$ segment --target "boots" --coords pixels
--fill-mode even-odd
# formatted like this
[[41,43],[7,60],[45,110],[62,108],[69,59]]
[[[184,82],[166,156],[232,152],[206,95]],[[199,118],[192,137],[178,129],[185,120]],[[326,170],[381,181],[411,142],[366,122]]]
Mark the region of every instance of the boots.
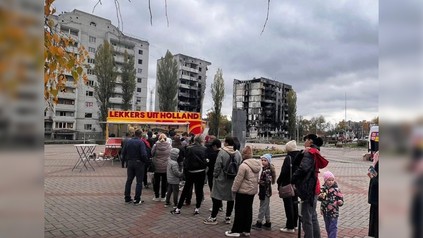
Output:
[[271,230],[271,222],[267,222],[267,220],[265,224],[263,224],[263,228],[267,230]]
[[261,230],[262,228],[262,223],[259,221],[257,221],[256,224],[253,225],[252,228],[253,229],[257,230]]

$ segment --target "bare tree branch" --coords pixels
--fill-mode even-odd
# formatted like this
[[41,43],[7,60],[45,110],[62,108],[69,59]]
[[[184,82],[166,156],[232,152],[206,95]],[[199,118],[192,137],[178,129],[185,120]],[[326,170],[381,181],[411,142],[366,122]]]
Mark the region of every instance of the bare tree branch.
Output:
[[260,34],[261,36],[264,31],[268,20],[269,14],[270,4],[270,0],[268,0],[268,3],[267,14],[263,28]]
[[167,0],[165,0],[165,14],[167,22],[167,27],[169,27],[169,21],[167,11]]
[[152,17],[151,4],[150,0],[148,0],[149,9],[150,15],[150,22],[152,26]]
[[98,0],[98,1],[93,8],[92,13],[94,13],[95,9],[98,4],[102,5],[102,4],[101,0]]

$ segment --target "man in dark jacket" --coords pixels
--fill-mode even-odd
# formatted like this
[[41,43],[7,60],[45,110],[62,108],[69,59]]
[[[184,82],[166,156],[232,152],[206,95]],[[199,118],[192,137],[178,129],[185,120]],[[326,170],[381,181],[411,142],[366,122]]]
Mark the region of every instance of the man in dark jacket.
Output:
[[316,210],[317,196],[320,191],[320,186],[318,178],[319,169],[326,167],[329,162],[321,156],[318,148],[323,144],[323,140],[315,134],[310,134],[304,137],[305,142],[304,145],[305,149],[304,154],[298,169],[294,173],[291,180],[291,184],[294,184],[297,190],[298,195],[302,201],[302,207],[301,211],[304,234],[304,238],[320,238],[320,228],[318,223]]
[[[138,205],[142,203],[141,199],[142,189],[142,184],[145,171],[145,165],[148,160],[147,156],[146,147],[144,143],[141,139],[142,131],[138,129],[135,131],[135,135],[133,138],[126,142],[122,152],[123,159],[127,161],[127,180],[125,186],[124,198],[126,203],[134,203],[134,205]],[[136,176],[136,189],[134,199],[134,201],[131,198],[131,187],[133,180]]]
[[204,195],[203,190],[205,178],[205,171],[207,166],[206,155],[205,153],[206,147],[203,147],[204,141],[201,135],[197,135],[194,139],[194,144],[187,147],[185,154],[184,166],[184,170],[186,170],[186,181],[180,198],[177,207],[170,213],[175,214],[180,214],[180,210],[183,206],[183,202],[190,192],[192,193],[192,186],[194,185],[195,189],[196,199],[196,207],[194,211],[194,215],[199,214],[199,209],[201,205]]

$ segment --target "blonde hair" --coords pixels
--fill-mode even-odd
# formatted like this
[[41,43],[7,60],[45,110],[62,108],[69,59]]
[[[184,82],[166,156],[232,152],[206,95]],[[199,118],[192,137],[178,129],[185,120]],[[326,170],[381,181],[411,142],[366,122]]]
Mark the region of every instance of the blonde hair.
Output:
[[163,142],[167,140],[167,138],[165,134],[160,134],[159,139],[159,141]]

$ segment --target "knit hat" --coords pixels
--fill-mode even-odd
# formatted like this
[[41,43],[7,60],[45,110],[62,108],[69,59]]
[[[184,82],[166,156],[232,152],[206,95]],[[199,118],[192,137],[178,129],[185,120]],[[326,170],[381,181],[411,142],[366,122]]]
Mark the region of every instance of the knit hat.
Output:
[[326,180],[330,178],[336,179],[335,178],[332,172],[329,171],[325,171],[327,172],[324,172],[323,176],[324,180],[324,182],[328,181]]
[[242,159],[249,159],[253,157],[253,155],[252,148],[250,146],[246,146],[242,151]]
[[295,140],[290,140],[292,141],[287,142],[285,146],[285,151],[287,152],[298,151],[297,145]]
[[170,158],[173,159],[177,159],[179,156],[179,152],[181,151],[177,148],[172,148],[170,151]]
[[264,158],[269,162],[267,163],[271,164],[272,155],[270,154],[265,154],[260,157],[262,158]]

